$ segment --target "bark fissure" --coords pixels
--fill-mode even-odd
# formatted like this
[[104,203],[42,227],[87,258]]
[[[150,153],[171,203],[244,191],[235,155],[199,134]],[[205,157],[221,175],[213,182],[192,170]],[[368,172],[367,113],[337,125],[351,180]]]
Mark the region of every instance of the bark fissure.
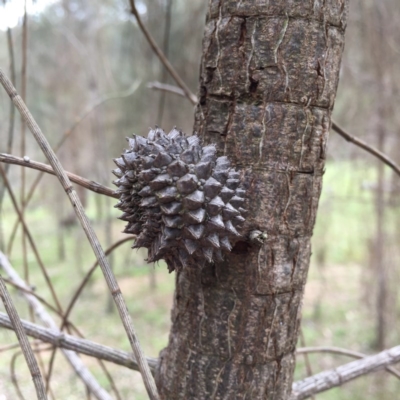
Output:
[[[192,266],[177,273],[176,290],[169,344],[163,351],[157,375],[157,383],[163,398],[168,400],[193,399],[225,399],[284,400],[290,396],[295,359],[295,351],[301,315],[301,304],[311,252],[310,239],[313,230],[321,187],[330,118],[338,83],[341,54],[343,50],[346,8],[334,0],[319,2],[291,2],[276,0],[265,2],[222,0],[210,0],[206,23],[200,75],[199,103],[196,108],[194,129],[205,143],[214,143],[219,153],[228,155],[244,180],[247,199],[244,208],[248,211],[242,237],[224,261],[201,267]],[[259,245],[251,244],[247,236],[255,229],[266,234],[266,240]]]

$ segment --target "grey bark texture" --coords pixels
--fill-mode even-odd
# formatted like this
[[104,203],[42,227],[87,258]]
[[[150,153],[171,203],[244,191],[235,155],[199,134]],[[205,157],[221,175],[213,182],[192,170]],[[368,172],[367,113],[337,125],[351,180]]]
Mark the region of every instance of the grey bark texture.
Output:
[[[249,210],[243,236],[225,260],[202,268],[193,266],[177,272],[171,330],[168,347],[161,352],[161,360],[156,376],[161,398],[170,400],[191,399],[245,399],[282,400],[290,397],[295,361],[295,351],[301,315],[301,305],[311,252],[310,243],[321,190],[326,148],[332,112],[338,83],[348,5],[348,0],[301,1],[297,0],[243,1],[223,0],[210,0],[207,14],[200,77],[199,101],[195,115],[195,129],[206,144],[215,142],[220,155],[227,155],[244,177],[247,187],[247,202],[245,208]],[[263,243],[252,243],[247,237],[254,229],[267,234]]]

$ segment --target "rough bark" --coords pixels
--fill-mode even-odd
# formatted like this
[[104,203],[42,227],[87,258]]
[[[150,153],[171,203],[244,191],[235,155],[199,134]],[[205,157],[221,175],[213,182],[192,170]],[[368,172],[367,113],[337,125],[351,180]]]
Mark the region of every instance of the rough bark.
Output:
[[[200,77],[199,103],[195,115],[195,129],[206,143],[216,143],[220,154],[228,155],[245,177],[247,184],[247,220],[244,235],[224,262],[200,268],[188,268],[177,273],[171,331],[168,347],[162,351],[157,377],[157,383],[163,399],[173,400],[184,399],[286,399],[290,396],[295,360],[295,350],[301,314],[301,304],[311,253],[310,242],[319,200],[330,121],[338,83],[348,1],[336,0],[313,1],[287,0],[254,1],[210,0],[206,21]],[[267,238],[262,245],[252,244],[245,236],[254,229],[267,233]]]

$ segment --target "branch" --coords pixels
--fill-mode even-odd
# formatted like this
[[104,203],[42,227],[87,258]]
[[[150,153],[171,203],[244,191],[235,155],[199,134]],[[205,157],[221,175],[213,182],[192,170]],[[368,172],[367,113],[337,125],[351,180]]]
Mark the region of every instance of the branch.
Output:
[[400,346],[398,346],[379,353],[375,355],[366,357],[360,360],[354,361],[331,370],[325,371],[300,381],[294,383],[292,389],[293,391],[290,400],[303,400],[313,395],[341,385],[354,379],[372,372],[374,372],[396,363],[400,362]]
[[[73,368],[78,376],[80,377],[87,387],[89,387],[94,396],[99,400],[111,400],[110,396],[99,384],[76,353],[72,351],[63,349],[62,351],[67,360]],[[34,311],[37,317],[41,319],[54,333],[58,335],[62,333],[58,329],[57,325],[41,304],[38,299],[24,291],[22,293]],[[0,251],[0,267],[2,267],[11,280],[19,286],[29,290],[29,288],[19,276],[3,253]]]
[[[157,81],[153,81],[155,82],[148,82],[147,87],[151,89],[158,90],[171,93],[177,95],[185,97],[185,92],[180,88],[176,86],[168,84],[161,83]],[[196,102],[197,102],[197,97],[195,98]]]
[[[137,371],[139,371],[138,365],[131,353],[116,349],[87,340],[78,338],[53,329],[47,329],[27,321],[21,320],[23,328],[27,335],[34,338],[53,345],[60,348],[69,350],[92,357],[106,361]],[[9,317],[4,313],[0,312],[0,327],[13,330]],[[146,357],[146,361],[153,372],[155,371],[159,360],[155,358]]]
[[[296,350],[297,354],[316,353],[326,353],[342,355],[358,359],[361,359],[367,357],[365,354],[358,352],[346,349],[335,347],[304,347]],[[394,376],[400,379],[400,372],[396,369],[392,367],[388,366],[385,369]]]
[[[400,166],[386,155],[382,152],[375,148],[371,146],[362,140],[356,137],[351,135],[347,132],[334,121],[332,121],[332,129],[346,140],[365,150],[379,159],[395,171],[400,176]],[[154,81],[147,84],[147,88],[168,92],[177,95],[181,96],[185,96],[185,92],[180,88],[175,86]],[[196,100],[197,103],[197,97]]]
[[356,137],[351,135],[348,133],[336,123],[332,120],[332,129],[340,135],[346,140],[352,143],[365,150],[379,159],[384,163],[394,170],[400,176],[400,166],[398,165],[386,155],[382,152],[375,148],[371,146],[362,140]]
[[10,321],[10,325],[15,332],[24,356],[26,360],[36,390],[37,398],[40,400],[47,400],[46,391],[43,382],[41,373],[37,362],[23,327],[19,316],[10,296],[0,275],[0,297],[2,300]]
[[167,70],[178,85],[182,89],[186,96],[193,105],[197,104],[197,99],[195,95],[189,89],[176,71],[157,44],[153,38],[150,33],[144,25],[136,8],[134,0],[130,0],[131,12],[135,17],[140,29],[144,35],[151,47]]
[[[10,154],[0,153],[0,162],[22,166],[41,171],[52,175],[56,175],[53,169],[49,165],[32,160],[27,157],[21,158]],[[87,189],[92,191],[109,197],[118,198],[118,196],[113,189],[104,186],[97,182],[89,180],[78,175],[69,172],[65,172],[71,181]]]
[[76,214],[98,260],[110,292],[112,295],[132,348],[138,363],[145,386],[151,400],[158,400],[159,398],[155,382],[147,363],[134,329],[133,324],[121,291],[95,232],[84,210],[83,206],[61,164],[46,138],[14,87],[2,70],[0,68],[0,81],[6,91],[23,117],[36,140],[49,161],[59,180],[70,200]]

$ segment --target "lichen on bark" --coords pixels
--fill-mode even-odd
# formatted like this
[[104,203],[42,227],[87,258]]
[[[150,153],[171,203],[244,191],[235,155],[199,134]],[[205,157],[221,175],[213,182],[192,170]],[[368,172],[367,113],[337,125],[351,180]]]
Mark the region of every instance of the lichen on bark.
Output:
[[169,345],[162,352],[156,379],[162,398],[170,400],[187,399],[221,399],[284,400],[290,396],[295,360],[295,351],[301,315],[301,303],[311,254],[310,241],[315,221],[322,180],[329,128],[338,82],[348,4],[345,0],[306,1],[292,0],[251,1],[210,0],[206,21],[200,76],[199,101],[195,115],[195,130],[205,143],[216,143],[219,155],[228,155],[237,169],[245,174],[248,215],[244,229],[247,234],[254,229],[265,232],[266,238],[261,245],[244,240],[238,242],[224,262],[217,262],[202,269],[188,268],[177,272]]

